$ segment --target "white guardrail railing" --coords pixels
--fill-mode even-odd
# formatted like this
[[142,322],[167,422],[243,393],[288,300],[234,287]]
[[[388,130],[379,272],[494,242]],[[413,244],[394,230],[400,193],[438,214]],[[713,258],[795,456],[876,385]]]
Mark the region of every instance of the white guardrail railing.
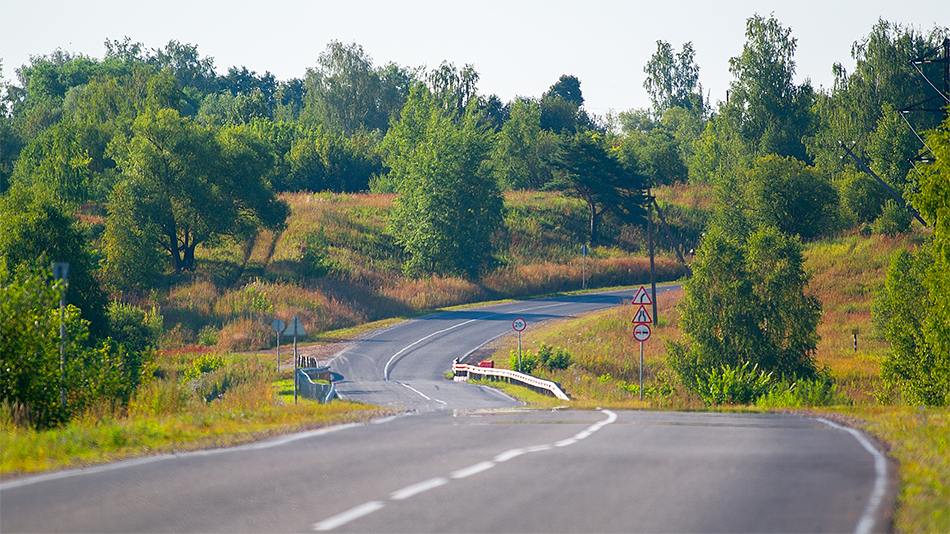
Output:
[[502,379],[512,382],[517,382],[529,387],[546,392],[559,399],[569,401],[570,397],[563,391],[557,383],[512,370],[498,368],[474,366],[466,364],[454,363],[453,366],[454,381],[466,381],[473,375],[478,375],[486,377],[492,380],[498,380]]

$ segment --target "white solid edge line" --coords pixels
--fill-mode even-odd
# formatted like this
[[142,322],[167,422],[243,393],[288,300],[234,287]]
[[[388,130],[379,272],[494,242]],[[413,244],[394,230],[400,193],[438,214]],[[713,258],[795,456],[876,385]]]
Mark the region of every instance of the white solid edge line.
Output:
[[837,424],[825,419],[817,418],[822,422],[831,427],[845,431],[851,434],[874,458],[875,480],[872,491],[862,516],[855,527],[854,534],[866,534],[872,532],[875,524],[875,517],[884,497],[886,490],[886,479],[887,473],[886,458],[857,430]]
[[378,501],[370,501],[322,521],[313,525],[313,530],[318,531],[325,531],[332,530],[340,526],[366,515],[374,512],[384,507],[385,503]]
[[450,476],[454,479],[461,479],[481,472],[489,469],[497,465],[492,461],[484,461],[453,472]]
[[499,454],[492,460],[498,462],[504,462],[526,453],[527,451],[523,449],[513,449]]
[[393,492],[390,497],[391,500],[404,500],[417,494],[443,485],[448,483],[450,481],[443,477],[437,477],[432,479],[408,486],[405,488]]

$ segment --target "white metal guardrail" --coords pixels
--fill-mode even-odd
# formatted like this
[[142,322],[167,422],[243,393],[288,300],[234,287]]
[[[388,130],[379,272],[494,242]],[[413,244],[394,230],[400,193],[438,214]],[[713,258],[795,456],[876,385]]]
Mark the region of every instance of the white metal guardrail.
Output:
[[453,363],[454,381],[467,381],[472,375],[485,377],[491,380],[506,380],[510,382],[516,382],[531,388],[550,394],[559,399],[569,401],[570,397],[565,393],[557,383],[515,371],[506,369],[483,367],[464,364]]

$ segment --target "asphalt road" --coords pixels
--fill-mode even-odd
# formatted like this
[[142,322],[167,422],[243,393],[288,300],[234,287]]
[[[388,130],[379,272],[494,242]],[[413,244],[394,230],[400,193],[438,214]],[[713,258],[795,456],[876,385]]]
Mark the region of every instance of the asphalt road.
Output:
[[[517,318],[525,319],[529,329],[541,322],[611,307],[630,301],[635,293],[633,289],[508,303],[435,314],[398,324],[362,340],[335,356],[328,364],[337,377],[336,388],[341,397],[380,406],[396,407],[419,411],[511,407],[519,403],[493,389],[448,381],[443,376],[451,369],[453,359],[462,358],[500,336],[513,333],[512,322]],[[658,293],[675,289],[681,286],[662,286],[657,288]]]
[[156,457],[0,483],[0,532],[291,532],[314,531],[363,532],[867,532],[887,530],[894,492],[888,463],[864,435],[829,422],[789,415],[557,410],[528,410],[490,389],[443,379],[453,360],[510,331],[513,318],[521,317],[532,323],[614,305],[633,295],[629,292],[519,302],[429,316],[381,331],[337,355],[330,367],[341,376],[340,389],[349,398],[410,409],[407,415],[284,437],[235,448]]
[[885,484],[875,473],[875,458],[847,431],[813,419],[781,415],[650,412],[490,410],[441,410],[289,437],[231,449],[151,458],[0,485],[0,530],[5,532],[304,532],[865,532],[886,530],[885,506],[868,509],[875,485]]

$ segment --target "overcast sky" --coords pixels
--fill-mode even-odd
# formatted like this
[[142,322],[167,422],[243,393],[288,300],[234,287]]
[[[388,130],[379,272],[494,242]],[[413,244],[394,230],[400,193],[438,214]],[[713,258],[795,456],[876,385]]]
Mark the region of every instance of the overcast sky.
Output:
[[424,65],[435,67],[445,59],[459,66],[471,63],[480,74],[479,91],[508,101],[517,96],[539,96],[564,73],[579,77],[587,109],[600,114],[650,106],[643,86],[643,67],[656,49],[656,40],[666,40],[678,51],[684,42],[693,42],[702,85],[714,101],[723,100],[729,83],[728,59],[740,53],[744,42],[745,20],[754,14],[775,15],[797,40],[797,82],[809,77],[815,87],[831,87],[831,66],[837,61],[852,69],[851,44],[865,36],[880,18],[930,31],[935,25],[950,26],[950,0],[774,0],[528,1],[379,0],[375,1],[237,0],[0,0],[0,56],[5,80],[15,80],[15,69],[28,62],[31,55],[46,55],[57,48],[97,58],[104,56],[104,40],[121,40],[125,35],[149,48],[161,48],[171,39],[198,45],[199,55],[213,57],[217,72],[224,74],[229,66],[244,66],[259,73],[270,71],[280,80],[303,76],[331,40],[361,44],[377,66],[392,62],[409,67]]

